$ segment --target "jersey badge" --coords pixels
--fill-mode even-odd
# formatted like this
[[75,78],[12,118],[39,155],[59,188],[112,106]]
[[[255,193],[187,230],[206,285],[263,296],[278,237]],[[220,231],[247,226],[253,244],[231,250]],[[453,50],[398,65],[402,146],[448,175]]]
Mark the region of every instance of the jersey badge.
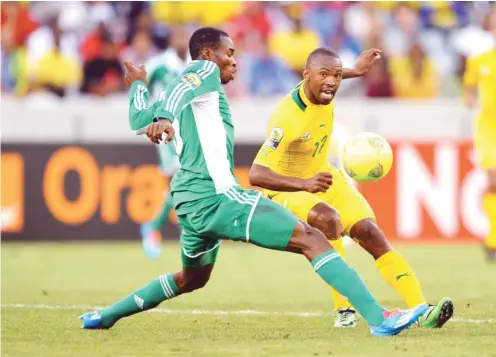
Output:
[[283,138],[283,130],[280,128],[273,128],[269,137],[266,143],[267,146],[275,150],[276,150]]
[[182,81],[187,84],[193,89],[195,89],[199,87],[201,83],[201,79],[199,75],[195,73],[188,73],[184,75],[181,78]]

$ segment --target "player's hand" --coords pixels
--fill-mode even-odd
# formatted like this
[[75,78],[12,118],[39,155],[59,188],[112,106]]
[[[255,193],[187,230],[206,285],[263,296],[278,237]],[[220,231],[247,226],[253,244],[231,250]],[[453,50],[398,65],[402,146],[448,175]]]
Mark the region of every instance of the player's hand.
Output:
[[326,192],[332,184],[333,178],[332,174],[325,172],[318,173],[310,179],[306,180],[304,186],[304,190],[311,193]]
[[381,50],[377,49],[368,49],[361,53],[357,60],[356,64],[355,69],[360,75],[364,75],[368,73],[371,68],[372,68],[373,64],[381,58]]
[[131,61],[126,61],[124,62],[125,72],[125,83],[130,87],[133,82],[138,80],[143,82],[147,85],[147,73],[144,65],[135,66]]
[[167,119],[160,119],[147,127],[146,134],[151,141],[156,144],[160,143],[163,137],[163,133],[167,134],[165,141],[165,143],[169,143],[175,135],[175,131],[173,127],[171,122]]

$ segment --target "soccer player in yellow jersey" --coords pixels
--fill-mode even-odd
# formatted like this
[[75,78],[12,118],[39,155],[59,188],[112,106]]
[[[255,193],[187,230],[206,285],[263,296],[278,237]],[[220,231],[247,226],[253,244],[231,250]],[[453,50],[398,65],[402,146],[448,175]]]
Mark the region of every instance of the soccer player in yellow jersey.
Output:
[[[348,235],[352,237],[374,257],[378,269],[383,277],[397,292],[410,307],[426,302],[415,274],[410,266],[400,254],[392,248],[383,233],[376,224],[373,211],[365,199],[346,179],[343,173],[328,163],[329,144],[333,130],[334,98],[342,79],[362,75],[380,55],[380,50],[366,50],[358,60],[357,67],[366,68],[361,71],[343,70],[340,58],[335,52],[326,48],[318,48],[309,55],[303,73],[304,79],[290,94],[285,97],[272,114],[268,130],[268,137],[259,152],[250,171],[250,184],[265,188],[265,195],[284,206],[300,219],[323,232],[332,243],[335,249],[344,257],[344,251],[341,236]],[[453,304],[450,298],[444,298],[436,305],[431,305],[419,322],[424,327],[441,327],[453,314]],[[355,311],[348,301],[335,291],[331,289],[335,307],[335,327],[355,327]]]
[[477,101],[478,95],[479,109],[474,122],[474,144],[480,166],[487,172],[488,182],[488,186],[483,199],[483,206],[490,224],[490,228],[485,243],[488,258],[496,262],[496,11],[494,11],[493,18],[495,30],[495,47],[491,50],[468,59],[464,79],[467,103],[470,107],[474,107]]

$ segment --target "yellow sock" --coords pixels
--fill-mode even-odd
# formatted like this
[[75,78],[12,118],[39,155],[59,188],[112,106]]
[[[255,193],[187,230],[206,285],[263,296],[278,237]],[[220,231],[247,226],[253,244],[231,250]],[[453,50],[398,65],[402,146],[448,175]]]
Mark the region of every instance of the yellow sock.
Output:
[[487,247],[496,249],[496,193],[485,193],[483,200],[483,207],[489,221],[490,228],[489,233],[487,237],[485,242]]
[[380,273],[386,281],[401,297],[407,304],[409,308],[411,308],[426,302],[421,289],[420,284],[415,274],[410,266],[404,258],[396,251],[390,251],[376,260],[376,265]]
[[[334,311],[336,311],[340,309],[347,309],[352,307],[348,300],[331,287],[330,289],[334,305]],[[331,243],[334,248],[341,256],[344,260],[346,258],[346,254],[342,238],[336,240],[332,240]]]

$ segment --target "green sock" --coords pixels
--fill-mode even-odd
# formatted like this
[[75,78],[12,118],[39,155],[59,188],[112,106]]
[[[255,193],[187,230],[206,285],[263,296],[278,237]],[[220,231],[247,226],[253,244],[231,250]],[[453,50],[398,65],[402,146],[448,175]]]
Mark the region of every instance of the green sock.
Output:
[[322,279],[336,290],[343,296],[347,298],[349,301],[363,317],[369,325],[378,326],[384,321],[383,312],[386,310],[381,306],[377,302],[354,269],[347,265],[347,264],[335,250],[332,249],[314,258],[311,263],[315,271]]
[[159,230],[163,227],[164,223],[168,219],[170,212],[173,208],[173,201],[171,193],[169,192],[165,200],[164,204],[160,213],[151,223],[151,225],[155,230]]
[[162,302],[166,300],[171,299],[181,294],[177,286],[174,281],[172,272],[159,277],[140,289],[132,293],[128,296],[112,305],[99,311],[102,317],[104,327],[110,327],[116,323],[119,319],[144,311],[151,309],[157,306]]

